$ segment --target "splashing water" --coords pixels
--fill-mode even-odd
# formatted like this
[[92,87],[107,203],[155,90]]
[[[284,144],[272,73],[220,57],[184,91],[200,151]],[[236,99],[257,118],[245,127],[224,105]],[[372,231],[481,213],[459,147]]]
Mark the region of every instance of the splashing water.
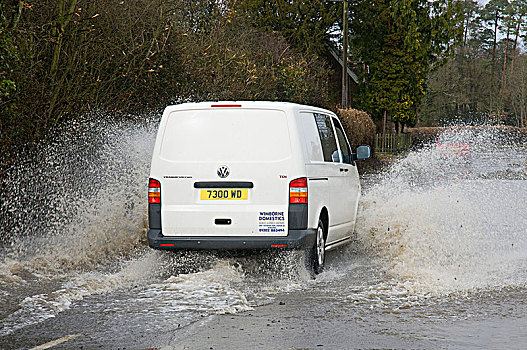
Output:
[[101,294],[149,276],[140,266],[151,266],[151,256],[141,257],[145,250],[146,214],[146,184],[155,131],[154,118],[118,120],[96,115],[96,118],[68,123],[61,128],[48,145],[19,161],[2,179],[1,243],[0,268],[0,308],[3,320],[0,335],[5,335],[25,326],[43,321],[69,308],[72,303],[88,295]]
[[454,156],[445,158],[431,145],[410,154],[392,167],[363,197],[360,215],[357,226],[358,239],[368,252],[381,258],[389,275],[407,289],[414,292],[436,295],[490,288],[495,289],[527,286],[527,183],[525,174],[527,169],[527,150],[520,144],[512,144],[508,137],[491,128],[465,134],[472,148],[468,159]]
[[[146,245],[147,179],[157,124],[156,118],[120,120],[99,117],[67,124],[47,146],[9,170],[2,182],[0,277],[0,336],[7,336],[21,329],[56,316],[74,305],[98,312],[97,317],[108,317],[111,325],[120,312],[140,315],[152,321],[148,327],[163,327],[177,319],[185,325],[206,315],[244,311],[267,302],[276,293],[329,284],[349,272],[331,268],[314,282],[309,280],[307,271],[299,269],[301,257],[295,254],[261,255],[235,258],[190,252],[169,253],[149,250]],[[391,305],[392,301],[404,299],[411,304],[423,295],[448,293],[485,288],[523,287],[527,282],[527,189],[526,185],[527,151],[498,135],[479,132],[470,135],[472,153],[470,160],[445,159],[431,146],[410,154],[381,176],[363,197],[357,226],[358,248],[366,251],[364,263],[374,265],[380,260],[389,277],[366,273],[364,281],[351,287],[349,300],[369,306],[376,303]],[[354,264],[342,256],[338,264]]]
[[[122,303],[103,297],[123,290],[129,307],[124,312],[155,314],[168,313],[181,318],[183,325],[206,315],[221,313],[232,313],[251,309],[251,303],[247,301],[246,294],[256,300],[258,296],[294,288],[297,284],[268,282],[263,287],[259,278],[251,279],[254,274],[251,270],[262,266],[273,265],[266,270],[275,268],[276,257],[262,255],[257,262],[250,259],[238,261],[208,253],[154,251],[147,247],[146,239],[147,221],[147,180],[158,121],[155,117],[120,120],[99,116],[69,123],[61,128],[48,145],[18,162],[1,180],[2,195],[0,250],[0,337],[8,336],[16,331],[52,318],[87,299],[91,309],[99,310],[104,315],[122,311]],[[286,269],[275,275],[287,280],[291,277]],[[101,305],[97,305],[97,296],[101,296]]]
[[[153,145],[154,130],[152,121],[148,120],[138,125],[137,121],[102,119],[68,123],[62,128],[52,142],[28,160],[11,169],[3,180],[2,188],[7,190],[3,193],[2,240],[6,246],[6,261],[24,261],[33,272],[45,273],[90,267],[113,258],[128,254],[130,247],[142,243],[146,226],[145,184]],[[1,271],[9,267],[9,262]]]

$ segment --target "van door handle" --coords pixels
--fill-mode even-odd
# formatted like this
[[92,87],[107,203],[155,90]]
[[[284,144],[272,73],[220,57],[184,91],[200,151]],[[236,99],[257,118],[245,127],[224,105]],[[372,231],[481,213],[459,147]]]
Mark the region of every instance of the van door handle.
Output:
[[218,225],[230,225],[232,222],[232,220],[230,219],[215,219],[215,224]]
[[340,168],[340,171],[343,172],[348,172],[348,169],[342,168]]

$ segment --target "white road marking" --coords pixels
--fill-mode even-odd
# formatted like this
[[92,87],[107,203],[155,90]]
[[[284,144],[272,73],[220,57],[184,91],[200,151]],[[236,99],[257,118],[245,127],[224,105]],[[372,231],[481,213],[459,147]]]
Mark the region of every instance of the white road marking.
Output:
[[75,338],[80,336],[83,334],[71,334],[73,335],[68,335],[63,337],[38,346],[31,349],[29,350],[43,350],[48,349],[55,346]]

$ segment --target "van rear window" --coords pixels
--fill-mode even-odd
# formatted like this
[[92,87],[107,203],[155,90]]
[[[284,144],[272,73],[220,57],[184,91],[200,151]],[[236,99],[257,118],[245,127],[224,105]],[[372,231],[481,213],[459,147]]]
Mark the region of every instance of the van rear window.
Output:
[[170,114],[164,132],[160,156],[166,160],[175,161],[276,161],[291,157],[291,148],[287,121],[285,112],[274,110],[236,109],[198,110],[177,111]]

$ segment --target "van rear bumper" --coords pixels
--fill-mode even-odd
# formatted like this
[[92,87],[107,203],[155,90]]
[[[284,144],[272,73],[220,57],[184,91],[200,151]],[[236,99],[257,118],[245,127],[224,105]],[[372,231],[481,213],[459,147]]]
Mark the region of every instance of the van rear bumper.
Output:
[[212,237],[208,236],[202,237],[183,237],[163,236],[160,229],[150,229],[147,235],[150,248],[163,250],[186,249],[203,249],[207,250],[222,249],[299,249],[314,247],[316,236],[316,229],[296,230],[289,230],[288,236],[282,237],[219,237]]

